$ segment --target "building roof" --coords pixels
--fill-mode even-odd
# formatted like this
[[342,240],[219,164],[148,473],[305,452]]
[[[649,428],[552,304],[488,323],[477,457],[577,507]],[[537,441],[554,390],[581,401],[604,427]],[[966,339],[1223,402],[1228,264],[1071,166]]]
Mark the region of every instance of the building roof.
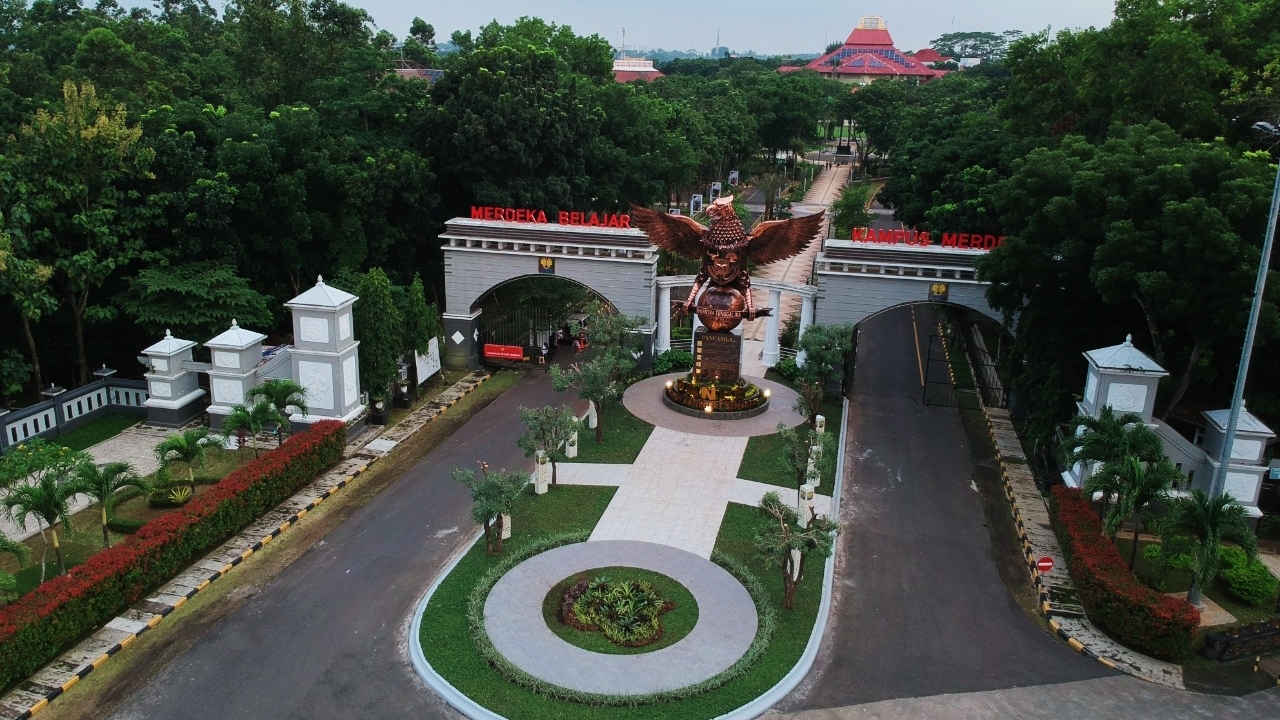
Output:
[[1122,344],[1105,348],[1088,351],[1084,353],[1089,362],[1100,369],[1121,371],[1133,373],[1144,373],[1165,376],[1169,373],[1151,358],[1133,346],[1131,335],[1127,335],[1125,340]]
[[[1270,437],[1276,435],[1273,431],[1245,409],[1242,404],[1241,412],[1237,424],[1237,432],[1264,435]],[[1228,422],[1230,413],[1229,409],[1221,409],[1223,410],[1206,411],[1202,413],[1212,424],[1225,433],[1225,429]]]
[[925,48],[914,53],[914,58],[919,61],[925,63],[954,62],[955,58],[942,55],[932,48]]
[[612,69],[617,82],[624,83],[639,80],[650,82],[665,75],[653,67],[653,60],[641,58],[629,58],[624,56],[614,60]]
[[170,330],[166,329],[165,336],[162,340],[148,347],[142,351],[144,354],[170,356],[175,355],[187,349],[194,347],[197,343],[193,341],[175,338],[171,334]]
[[329,309],[337,309],[350,304],[357,300],[356,296],[325,284],[322,277],[318,276],[316,285],[286,303],[285,306],[290,308]]
[[808,63],[805,68],[838,78],[845,77],[879,76],[890,77],[913,77],[923,80],[930,80],[939,75],[938,71],[928,68],[923,60],[908,55],[897,49],[882,18],[875,16],[868,16],[862,18],[841,47],[835,49]]
[[393,70],[399,77],[409,79],[420,79],[432,84],[438,80],[443,74],[443,70],[413,67],[404,67]]
[[204,343],[205,347],[239,350],[246,349],[266,338],[264,334],[239,327],[237,321],[233,319],[231,327],[214,338]]

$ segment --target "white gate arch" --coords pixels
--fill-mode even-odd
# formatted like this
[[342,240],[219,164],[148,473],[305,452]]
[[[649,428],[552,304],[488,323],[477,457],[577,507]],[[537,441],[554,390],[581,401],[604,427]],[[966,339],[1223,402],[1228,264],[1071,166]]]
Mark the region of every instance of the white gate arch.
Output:
[[470,368],[480,365],[479,329],[481,310],[474,307],[483,295],[496,286],[520,277],[547,275],[573,280],[601,295],[621,313],[646,318],[646,325],[642,328],[644,355],[639,360],[644,368],[649,364],[655,320],[655,282],[659,257],[658,250],[639,229],[469,219],[460,217],[446,222],[446,232],[440,236],[444,243],[445,307],[443,317],[446,338],[443,362],[447,367]]

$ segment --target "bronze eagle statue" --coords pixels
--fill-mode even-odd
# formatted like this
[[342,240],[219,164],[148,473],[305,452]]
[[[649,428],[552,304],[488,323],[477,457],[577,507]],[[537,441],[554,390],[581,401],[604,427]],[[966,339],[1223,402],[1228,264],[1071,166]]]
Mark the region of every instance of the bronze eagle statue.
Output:
[[[772,308],[755,309],[751,297],[748,264],[763,265],[793,256],[805,250],[821,230],[824,212],[799,218],[759,223],[748,233],[733,208],[731,195],[714,200],[707,208],[711,225],[704,226],[688,217],[668,214],[632,205],[631,222],[645,233],[653,244],[686,258],[701,259],[702,263],[688,298],[680,305],[686,312],[692,308],[699,292],[708,284],[739,291],[745,299],[745,311],[736,314],[747,319],[769,314]],[[705,320],[700,304],[698,314],[710,328],[717,329]],[[720,316],[725,318],[728,311],[720,309]]]

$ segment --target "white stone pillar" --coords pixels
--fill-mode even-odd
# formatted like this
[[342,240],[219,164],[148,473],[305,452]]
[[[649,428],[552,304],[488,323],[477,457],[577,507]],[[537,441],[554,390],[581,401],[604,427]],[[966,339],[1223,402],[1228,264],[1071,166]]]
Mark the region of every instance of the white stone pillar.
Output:
[[566,442],[565,453],[566,458],[571,459],[575,459],[578,455],[578,435],[577,431],[574,431]]
[[780,339],[779,334],[780,324],[779,317],[782,311],[781,304],[781,289],[769,289],[769,305],[773,308],[773,312],[766,318],[766,333],[764,349],[761,359],[763,364],[766,368],[775,366],[779,360]]
[[500,536],[502,540],[507,540],[511,538],[512,534],[512,525],[511,516],[507,514],[501,514],[502,522],[502,530]]
[[596,429],[598,421],[597,412],[597,408],[594,401],[589,401],[589,406],[587,416],[587,427],[590,429]]
[[534,476],[534,486],[535,494],[540,495],[547,492],[551,474],[551,468],[545,451],[539,450],[536,454],[536,462]]
[[657,318],[657,333],[656,352],[660,354],[670,349],[671,345],[671,288],[667,286],[660,286],[658,295]]
[[[797,341],[802,338],[807,328],[812,324],[814,316],[816,297],[812,296],[808,296],[803,298],[801,311],[800,324]],[[803,365],[805,353],[801,351],[797,355],[797,365]]]

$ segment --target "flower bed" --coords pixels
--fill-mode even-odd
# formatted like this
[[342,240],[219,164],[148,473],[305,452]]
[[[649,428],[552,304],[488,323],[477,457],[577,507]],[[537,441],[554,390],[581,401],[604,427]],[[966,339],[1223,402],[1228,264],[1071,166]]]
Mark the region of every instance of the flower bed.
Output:
[[326,420],[288,439],[279,449],[240,468],[181,508],[146,523],[129,540],[96,554],[64,576],[51,579],[0,612],[0,685],[8,688],[36,671],[66,649],[187,567],[193,561],[265,514],[341,459],[346,440],[344,424]]
[[623,647],[641,647],[655,643],[663,638],[661,615],[675,608],[674,603],[659,596],[650,583],[639,581],[611,581],[606,578],[582,579],[576,582],[566,591],[562,600],[559,615],[561,622],[585,632],[602,632],[610,642]]
[[1101,525],[1091,504],[1078,491],[1056,485],[1052,490],[1049,506],[1054,530],[1062,547],[1080,599],[1090,619],[1126,646],[1161,659],[1177,661],[1190,653],[1199,624],[1199,611],[1184,600],[1164,595],[1141,584],[1130,570],[1113,543],[1103,534]]

